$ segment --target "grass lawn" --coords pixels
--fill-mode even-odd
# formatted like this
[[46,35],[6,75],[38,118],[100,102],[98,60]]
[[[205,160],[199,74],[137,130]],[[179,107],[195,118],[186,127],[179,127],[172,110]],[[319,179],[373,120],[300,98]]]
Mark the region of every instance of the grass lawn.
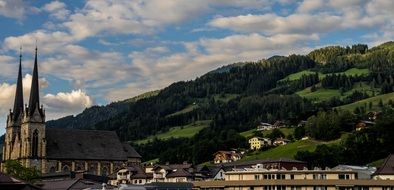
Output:
[[337,96],[337,97],[341,97],[340,91],[336,89],[328,89],[318,88],[316,91],[312,92],[310,87],[309,87],[295,93],[299,95],[299,96],[318,101],[324,101],[328,100],[332,97]]
[[250,129],[252,130],[245,131],[240,133],[240,135],[248,139],[249,138],[253,137],[254,133],[256,130],[257,129]]
[[172,127],[170,130],[164,133],[159,134],[152,136],[150,136],[144,139],[136,141],[135,143],[140,144],[144,144],[148,142],[153,140],[155,137],[162,140],[168,139],[172,137],[175,138],[179,138],[183,137],[185,138],[189,138],[193,136],[199,132],[201,130],[209,126],[210,120],[206,120],[202,121],[199,121],[183,126]]
[[[343,72],[335,73],[336,74],[344,74],[348,76],[363,75],[364,75],[369,73],[369,69],[364,69],[352,68]],[[302,71],[288,75],[287,77],[279,81],[283,81],[288,79],[290,81],[297,80],[299,79],[304,75],[314,74],[315,72],[309,70],[306,70]],[[324,78],[324,77],[328,74],[318,73],[320,79]]]
[[190,112],[199,107],[198,104],[193,104],[189,105],[183,109],[174,113],[167,115],[166,117],[174,116]]
[[151,97],[156,96],[160,93],[160,90],[154,90],[156,91],[152,91],[146,92],[144,93],[129,99],[125,100],[125,102],[135,102],[139,100]]
[[347,70],[346,71],[337,73],[338,74],[344,74],[348,76],[365,75],[369,74],[369,69],[365,68],[366,69],[352,68]]
[[[255,129],[250,129],[252,130],[245,131],[240,133],[240,135],[248,139],[253,137],[254,133],[257,130]],[[284,136],[288,136],[289,134],[293,134],[294,132],[294,128],[279,128],[280,131],[286,135]],[[272,130],[267,130],[269,131],[262,131],[263,135],[265,136],[271,133]]]
[[378,94],[380,90],[376,88],[375,89],[365,83],[355,83],[352,89],[346,92],[341,95],[340,91],[337,89],[326,89],[319,87],[321,85],[317,85],[317,87],[316,91],[312,92],[311,91],[311,87],[306,88],[300,91],[296,92],[299,96],[314,100],[318,102],[319,101],[324,101],[328,100],[332,97],[336,96],[342,98],[351,94],[356,90],[360,91],[361,92],[365,92],[371,96],[374,90],[375,94]]
[[254,160],[258,159],[275,158],[288,158],[293,159],[295,154],[299,151],[313,151],[318,146],[316,145],[327,144],[336,144],[340,143],[341,140],[347,137],[347,134],[343,134],[339,139],[331,141],[323,142],[325,141],[318,141],[309,139],[307,140],[300,140],[290,143],[286,145],[279,146],[265,151],[259,151],[253,152],[249,155],[248,155],[241,159],[241,161]]
[[381,110],[381,109],[378,105],[379,101],[382,100],[383,104],[387,104],[389,101],[390,100],[394,101],[394,92],[392,93],[384,94],[369,98],[365,99],[349,104],[337,107],[338,108],[347,110],[352,111],[356,108],[359,107],[366,106],[366,110],[369,111],[370,111],[369,106],[369,102],[372,102],[372,106],[373,105],[371,110],[375,111],[377,110]]

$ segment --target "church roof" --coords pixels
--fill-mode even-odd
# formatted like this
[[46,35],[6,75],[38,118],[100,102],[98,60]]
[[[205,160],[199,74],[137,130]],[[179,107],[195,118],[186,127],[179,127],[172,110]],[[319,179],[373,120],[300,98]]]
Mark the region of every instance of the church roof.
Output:
[[21,63],[22,55],[20,55],[20,59],[19,66],[17,82],[15,97],[14,103],[13,114],[13,121],[17,121],[20,115],[23,111],[24,104],[23,99],[23,93],[22,76],[22,67]]
[[122,143],[123,148],[126,153],[127,158],[142,158],[141,156],[130,144],[126,143]]
[[71,129],[64,129],[46,128],[47,150],[47,159],[72,159],[95,160],[127,160],[128,153],[124,151],[124,148],[117,135],[114,131],[81,130]]
[[32,80],[30,96],[29,103],[29,115],[32,116],[36,108],[40,106],[39,99],[39,83],[38,74],[37,55],[37,48],[36,46],[35,57],[34,66]]

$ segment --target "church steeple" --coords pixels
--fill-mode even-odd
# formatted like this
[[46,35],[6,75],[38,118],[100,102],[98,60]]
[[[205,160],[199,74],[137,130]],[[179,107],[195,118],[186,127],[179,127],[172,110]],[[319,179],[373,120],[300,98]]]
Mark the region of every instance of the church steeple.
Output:
[[21,46],[20,51],[19,69],[18,76],[16,89],[15,98],[13,112],[13,121],[17,121],[20,115],[23,111],[24,102],[23,101],[23,94],[22,75],[22,67],[21,63],[22,59],[22,48]]
[[33,71],[32,82],[30,95],[29,104],[29,115],[31,116],[37,108],[39,108],[40,105],[39,100],[39,83],[38,74],[37,55],[37,47],[36,45],[35,54],[34,68]]

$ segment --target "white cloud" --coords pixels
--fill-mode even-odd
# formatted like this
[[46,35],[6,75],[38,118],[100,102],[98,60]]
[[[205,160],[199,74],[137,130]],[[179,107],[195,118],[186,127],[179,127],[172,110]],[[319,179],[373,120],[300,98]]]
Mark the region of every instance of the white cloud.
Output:
[[[39,80],[40,86],[41,102],[46,110],[47,116],[47,120],[54,119],[65,116],[79,113],[85,109],[93,105],[94,101],[89,95],[84,92],[80,90],[73,90],[70,92],[60,92],[55,95],[53,94],[49,94],[43,95],[42,90],[48,87],[49,83],[44,77]],[[4,124],[9,111],[13,106],[15,95],[16,84],[0,83],[0,120]],[[26,73],[22,80],[23,85],[24,101],[25,104],[28,104],[30,92],[32,76]]]
[[247,15],[243,15],[231,17],[224,17],[216,18],[209,22],[209,25],[220,28],[229,29],[239,32],[254,33],[261,33],[269,35],[278,34],[307,34],[328,32],[335,29],[335,25],[336,26],[340,25],[342,19],[338,16],[336,16],[321,14],[317,15],[297,14],[290,15],[285,17],[274,14],[254,15],[249,14]]
[[66,9],[66,4],[62,2],[57,1],[53,1],[49,3],[45,5],[44,4],[43,10],[49,12],[51,16],[52,16],[57,19],[62,20],[63,20],[67,19],[70,13],[70,11]]
[[324,0],[304,0],[299,6],[297,10],[297,11],[305,13],[308,12],[318,9],[324,6]]
[[53,94],[46,94],[42,99],[45,109],[47,110],[48,118],[51,119],[62,117],[69,115],[72,115],[80,112],[86,108],[88,108],[92,106],[94,102],[93,101],[91,97],[81,90],[73,90],[70,92],[60,92],[55,95]]
[[0,15],[7,17],[19,19],[20,20],[24,18],[26,13],[29,8],[26,2],[23,2],[23,0],[0,0]]
[[[36,41],[39,48],[39,53],[52,53],[61,51],[62,47],[74,41],[73,37],[65,32],[59,31],[54,31],[54,32],[43,30],[38,30],[33,32],[25,34],[24,35],[15,37],[13,36],[5,38],[3,45],[4,50],[19,50],[19,48],[23,43],[24,52],[34,52]],[[44,43],[45,45],[40,46]]]
[[18,63],[16,59],[10,56],[2,55],[0,55],[0,64],[1,72],[3,73],[0,75],[8,78],[9,77],[15,76],[17,72],[17,67]]
[[[0,117],[4,119],[8,113],[9,111],[13,106],[15,95],[16,88],[16,84],[4,83],[0,83],[0,112]],[[30,93],[32,77],[30,74],[27,74],[23,77],[22,82],[23,86],[24,104],[28,104],[29,97]],[[40,78],[39,82],[40,88],[41,89],[46,88],[48,85],[48,81],[44,78]],[[15,76],[15,80],[16,82],[16,78]]]
[[[141,70],[141,77],[132,82],[127,84],[122,88],[111,89],[106,93],[106,97],[111,101],[119,100],[131,97],[147,91],[160,89],[170,84],[175,81],[185,80],[189,80],[201,75],[220,66],[236,62],[245,61],[256,61],[262,58],[274,55],[281,55],[291,53],[307,53],[310,49],[305,47],[307,42],[318,40],[318,36],[314,34],[310,35],[292,34],[294,35],[275,35],[270,37],[266,37],[256,33],[247,35],[233,35],[218,39],[204,39],[194,42],[184,43],[186,51],[181,53],[169,53],[166,51],[156,51],[156,53],[151,53],[155,50],[149,48],[144,51],[130,53],[133,65]],[[167,48],[159,47],[159,50]]]

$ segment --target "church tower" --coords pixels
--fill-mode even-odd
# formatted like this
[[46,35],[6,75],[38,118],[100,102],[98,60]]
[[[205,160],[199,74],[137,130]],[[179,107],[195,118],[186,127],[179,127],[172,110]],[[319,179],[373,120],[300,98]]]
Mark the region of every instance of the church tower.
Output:
[[20,53],[19,68],[17,80],[15,98],[14,103],[14,107],[7,117],[6,133],[5,137],[5,141],[3,149],[3,160],[16,159],[20,157],[20,151],[21,147],[20,144],[21,138],[20,133],[23,114],[23,97],[22,74],[22,67],[21,63],[22,57],[21,51]]
[[39,80],[38,75],[37,52],[37,48],[36,46],[35,53],[34,67],[33,71],[31,89],[29,102],[29,106],[25,108],[22,120],[21,129],[21,162],[23,166],[30,167],[34,167],[41,171],[45,171],[46,167],[45,161],[46,155],[45,120],[45,111],[40,104],[39,99]]

